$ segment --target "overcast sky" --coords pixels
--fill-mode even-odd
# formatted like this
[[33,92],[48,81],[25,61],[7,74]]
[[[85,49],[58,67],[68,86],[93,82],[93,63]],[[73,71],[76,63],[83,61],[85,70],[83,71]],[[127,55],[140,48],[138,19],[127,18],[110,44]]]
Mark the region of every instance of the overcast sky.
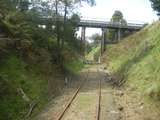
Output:
[[[89,6],[85,4],[79,10],[80,13],[82,17],[87,18],[105,19],[110,19],[112,16],[115,10],[120,10],[123,14],[124,18],[127,20],[137,21],[141,21],[151,23],[156,20],[158,19],[158,18],[155,11],[151,8],[151,4],[149,0],[96,0],[96,6],[92,7]],[[86,33],[88,37],[89,36],[96,32],[100,33],[102,31],[95,29],[87,29]]]

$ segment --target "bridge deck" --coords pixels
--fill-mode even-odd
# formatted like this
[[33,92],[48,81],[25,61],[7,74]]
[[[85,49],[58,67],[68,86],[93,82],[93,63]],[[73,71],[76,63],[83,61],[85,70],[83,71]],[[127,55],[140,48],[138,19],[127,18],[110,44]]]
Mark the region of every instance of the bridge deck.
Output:
[[114,22],[102,21],[88,20],[81,20],[78,25],[80,27],[85,27],[100,28],[108,28],[115,29],[119,28],[124,29],[129,29],[138,30],[144,27],[145,24],[143,23],[132,23],[122,24],[118,22],[116,24],[115,22],[113,23]]
[[[134,22],[135,23],[128,21],[127,20],[127,24],[122,24],[119,22],[111,22],[108,20],[109,21],[103,20],[89,19],[85,19],[81,18],[80,22],[78,23],[78,27],[85,27],[100,28],[107,28],[116,29],[120,28],[123,29],[138,30],[143,28],[146,24],[146,23],[142,22],[144,23],[140,22],[142,23]],[[51,23],[52,25],[53,21],[54,23],[56,19],[50,18],[41,18],[41,23],[44,23],[45,25],[46,21]],[[63,21],[63,19],[61,18],[57,19],[60,21]]]

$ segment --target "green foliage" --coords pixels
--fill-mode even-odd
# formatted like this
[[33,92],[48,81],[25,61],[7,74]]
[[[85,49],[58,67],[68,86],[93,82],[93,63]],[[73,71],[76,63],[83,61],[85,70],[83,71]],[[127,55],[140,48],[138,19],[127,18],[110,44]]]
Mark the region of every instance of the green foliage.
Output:
[[[98,49],[100,49],[100,45],[102,37],[102,36],[97,33],[93,34],[90,38],[91,41],[92,39],[92,42],[90,43],[86,43],[87,51],[86,59],[91,60],[95,60],[95,58],[99,57],[99,52],[97,51],[101,51]],[[96,56],[98,57],[95,57]]]
[[38,107],[42,107],[47,100],[48,96],[47,86],[47,81],[41,77],[38,73],[38,71],[34,71],[30,72],[26,70],[27,64],[25,63],[13,53],[10,55],[6,58],[5,58],[3,62],[0,63],[1,66],[0,71],[0,80],[1,78],[0,85],[0,98],[1,96],[0,103],[0,119],[5,120],[20,120],[24,119],[25,116],[28,111],[29,107],[29,103],[25,102],[22,97],[18,92],[18,88],[22,88],[29,98],[32,100],[38,101],[40,106]]
[[[40,110],[48,100],[48,89],[52,86],[48,86],[48,80],[53,80],[55,72],[64,71],[75,73],[75,74],[79,71],[84,67],[83,62],[79,59],[77,54],[81,53],[81,49],[82,44],[80,42],[76,37],[77,25],[80,20],[79,16],[73,13],[72,9],[75,4],[74,1],[58,1],[60,0],[53,1],[48,0],[44,1],[40,0],[0,0],[0,29],[4,32],[0,34],[4,35],[12,41],[12,46],[6,40],[6,46],[2,50],[2,55],[0,47],[0,67],[0,120],[20,120],[24,119],[27,112],[29,108],[29,103],[24,101],[22,97],[18,92],[17,88],[22,88],[28,97],[33,101],[38,101],[38,107],[34,110],[33,114]],[[84,2],[87,2],[93,4],[93,0],[88,0]],[[60,6],[68,9],[60,10]],[[67,18],[69,14],[72,18]],[[56,43],[58,43],[59,38],[60,45]],[[45,28],[41,25],[46,25]],[[51,83],[56,84],[54,81]],[[65,14],[63,17],[63,12]],[[62,43],[64,44],[62,48]],[[57,1],[57,4],[54,3]],[[57,19],[54,18],[61,18]]]
[[160,80],[159,82],[160,76],[159,72],[160,70],[159,54],[160,40],[160,23],[158,22],[157,22],[147,27],[141,31],[125,39],[119,43],[115,45],[112,45],[108,47],[107,55],[106,59],[107,65],[110,70],[113,73],[118,76],[119,79],[126,80],[126,84],[127,84],[132,87],[135,88],[145,94],[146,92],[150,96],[154,98],[160,98],[159,91],[159,86]]
[[152,4],[152,8],[156,11],[157,11],[157,15],[160,15],[160,0],[150,0]]
[[74,14],[75,15],[71,16],[71,19],[68,19],[66,23],[66,30],[64,31],[66,31],[63,36],[66,37],[64,39],[66,44],[72,48],[72,49],[76,50],[77,53],[80,53],[80,51],[79,51],[81,47],[81,44],[79,39],[78,41],[76,34],[75,34],[77,30],[77,26],[76,26],[80,19],[79,16],[78,16]]
[[[111,21],[113,24],[119,24],[120,22],[120,24],[125,26],[126,24],[127,26],[127,22],[123,17],[123,15],[121,11],[117,10],[116,10],[112,16]],[[118,36],[117,35],[117,30],[115,29],[108,29],[110,30],[106,31],[106,33],[108,37],[107,39],[110,41],[114,41],[117,40]],[[122,32],[121,30],[121,34],[124,34],[123,30]]]
[[17,1],[18,0],[1,0],[0,3],[0,13],[4,15],[8,13],[10,9],[11,10],[15,10],[16,9]]
[[0,3],[0,14],[2,14],[4,18],[8,13],[15,11],[19,11],[23,12],[28,10],[30,5],[31,5],[29,1],[31,0],[1,0]]
[[111,19],[112,22],[119,22],[123,19],[123,15],[121,11],[117,10],[116,10],[113,15]]
[[96,46],[101,42],[102,36],[100,34],[96,33],[92,35],[90,39],[93,40],[93,44]]
[[20,0],[18,5],[17,8],[22,12],[27,11],[28,10],[31,3],[30,4],[30,0]]
[[83,67],[84,69],[84,65],[83,62],[78,56],[77,52],[70,47],[69,46],[65,46],[65,47],[61,53],[62,57],[63,56],[62,60],[63,58],[62,65],[63,63],[63,68],[65,72],[65,73],[72,74],[76,74],[80,72],[80,69],[81,71]]
[[95,0],[74,0],[77,2],[81,2],[79,3],[83,2],[87,2],[90,6],[92,6],[96,4]]
[[146,87],[147,91],[146,89],[146,94],[153,98],[153,99],[158,100],[160,99],[160,82],[156,82],[151,85],[153,86],[149,86],[148,89]]
[[79,72],[80,72],[80,69],[81,71],[83,67],[84,69],[84,65],[82,61],[80,60],[74,60],[72,61],[71,61],[65,64],[65,68],[69,73],[76,74]]
[[99,55],[100,57],[100,46],[95,46],[97,47],[93,47],[91,51],[87,54],[86,59],[89,60],[96,60],[97,62]]

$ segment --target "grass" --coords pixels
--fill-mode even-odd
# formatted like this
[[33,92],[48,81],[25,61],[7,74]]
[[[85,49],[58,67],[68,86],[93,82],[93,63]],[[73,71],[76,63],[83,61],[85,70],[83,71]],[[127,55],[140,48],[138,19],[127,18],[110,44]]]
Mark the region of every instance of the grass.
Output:
[[90,53],[86,55],[86,59],[89,60],[94,60],[94,58],[97,54],[99,57],[100,46],[93,48],[91,52]]
[[17,56],[13,53],[14,54],[11,54],[6,58],[0,62],[0,80],[1,78],[0,85],[0,91],[1,96],[0,103],[0,119],[3,120],[21,120],[25,118],[25,116],[29,109],[29,103],[25,102],[22,97],[18,92],[18,88],[22,88],[26,94],[31,100],[32,101],[38,101],[38,107],[39,109],[43,107],[44,105],[48,100],[48,91],[47,84],[48,86],[47,80],[46,80],[42,77],[38,71],[32,72],[27,71],[26,68],[27,64]]
[[[56,92],[56,84],[58,87],[60,83],[58,83],[54,77],[55,74],[59,72],[57,69],[55,71],[54,65],[50,66],[49,65],[51,64],[47,62],[50,60],[47,56],[49,57],[48,53],[45,57],[45,61],[43,62],[38,62],[37,65],[32,63],[28,64],[23,58],[18,56],[13,50],[9,55],[7,55],[1,59],[0,60],[0,112],[0,120],[21,120],[25,119],[25,117],[29,109],[29,105],[32,101],[36,101],[38,103],[32,114],[31,119],[37,115],[45,106],[48,103],[50,95],[53,94],[55,95],[57,93],[50,93],[52,92]],[[65,65],[65,69],[71,73],[77,74],[81,69],[85,67],[83,63],[80,59],[76,59],[74,58],[71,60],[67,61]],[[31,102],[29,103],[25,101],[22,97],[22,96],[18,91],[19,88],[22,88],[26,95],[30,98]],[[55,86],[52,90],[48,84],[49,79],[51,83],[51,79],[52,81],[52,86]]]
[[85,67],[82,60],[78,59],[73,59],[75,60],[72,60],[64,64],[65,69],[70,73],[75,74],[77,74]]
[[77,109],[81,111],[87,110],[90,109],[91,106],[95,107],[94,106],[93,104],[96,103],[97,99],[97,97],[93,95],[80,95],[77,100],[78,105],[77,103]]
[[137,90],[145,94],[145,93],[153,98],[160,98],[160,73],[159,75],[160,69],[160,22],[158,21],[153,24],[149,26],[148,26],[139,32],[126,38],[117,44],[113,45],[107,46],[107,51],[105,59],[106,59],[106,64],[109,70],[115,75],[126,80],[126,85],[134,87]]

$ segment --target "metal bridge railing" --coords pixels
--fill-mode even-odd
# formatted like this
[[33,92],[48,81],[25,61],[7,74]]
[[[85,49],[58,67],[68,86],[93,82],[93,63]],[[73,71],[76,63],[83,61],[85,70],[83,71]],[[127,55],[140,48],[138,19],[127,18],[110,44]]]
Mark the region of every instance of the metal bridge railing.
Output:
[[[127,24],[125,24],[121,22],[111,22],[110,19],[105,19],[101,18],[103,19],[97,18],[81,18],[80,21],[79,25],[88,25],[93,26],[91,25],[95,26],[93,25],[102,26],[108,26],[106,25],[116,27],[120,26],[118,27],[123,27],[125,28],[126,26],[131,27],[138,27],[136,28],[140,27],[139,28],[144,26],[146,23],[141,21],[135,21],[127,20]],[[64,19],[61,17],[52,17],[54,18],[50,17],[46,18],[45,17],[40,19],[42,19],[42,21],[44,21],[48,20],[52,22],[54,21],[54,22],[58,20],[58,21],[62,21],[62,23]]]
[[[82,17],[79,19],[84,20],[97,21],[103,21],[108,22],[106,21],[110,22],[111,20],[112,19],[106,18],[95,18],[91,17],[93,18],[89,17],[88,18],[86,17]],[[138,20],[125,20],[129,23],[142,24],[146,24],[147,22],[142,21]]]
[[86,25],[84,24],[89,25],[94,25],[92,24],[96,25],[94,24],[100,25],[104,26],[103,25],[118,26],[124,27],[127,26],[139,27],[143,27],[146,23],[145,22],[141,23],[143,22],[139,23],[132,23],[127,21],[127,23],[126,24],[121,22],[117,22],[105,21],[91,20],[87,19],[88,20],[81,19],[80,24],[82,24]]

